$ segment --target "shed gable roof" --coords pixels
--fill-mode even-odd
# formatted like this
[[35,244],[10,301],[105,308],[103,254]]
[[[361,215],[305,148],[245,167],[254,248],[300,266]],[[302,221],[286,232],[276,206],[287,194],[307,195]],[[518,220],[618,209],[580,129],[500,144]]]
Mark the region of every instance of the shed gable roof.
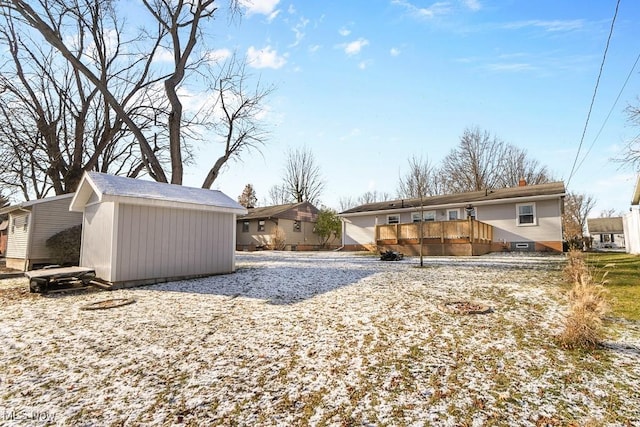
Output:
[[[498,201],[507,201],[511,199],[515,201],[527,198],[559,198],[565,195],[565,188],[563,182],[554,182],[552,183],[504,188],[500,189],[476,191],[444,195],[430,196],[422,199],[422,206],[435,208],[441,206],[471,204],[485,204],[494,203]],[[421,204],[420,198],[411,198],[365,204],[344,211],[339,215],[345,215],[390,210],[420,208]]]
[[82,211],[93,193],[96,195],[99,202],[115,201],[132,204],[225,212],[240,214],[246,213],[246,209],[229,197],[220,191],[135,179],[95,172],[85,173],[71,202],[70,211]]

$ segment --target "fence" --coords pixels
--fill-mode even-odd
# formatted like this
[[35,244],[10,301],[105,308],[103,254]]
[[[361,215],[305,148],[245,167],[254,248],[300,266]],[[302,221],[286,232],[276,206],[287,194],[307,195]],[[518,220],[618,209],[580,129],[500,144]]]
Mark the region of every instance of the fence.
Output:
[[418,243],[420,239],[420,226],[422,223],[422,238],[428,243],[435,243],[436,240],[440,243],[491,243],[493,236],[493,226],[476,220],[467,220],[437,221],[429,221],[412,223],[392,224],[380,225],[376,226],[376,242],[380,244]]

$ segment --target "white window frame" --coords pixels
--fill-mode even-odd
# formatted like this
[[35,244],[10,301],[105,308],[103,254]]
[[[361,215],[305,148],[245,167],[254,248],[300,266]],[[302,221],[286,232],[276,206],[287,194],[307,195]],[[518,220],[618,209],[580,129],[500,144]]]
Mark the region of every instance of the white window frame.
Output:
[[[528,202],[526,203],[520,203],[516,204],[516,220],[517,226],[537,226],[537,219],[536,206],[535,202]],[[520,207],[531,206],[532,210],[533,221],[530,223],[521,223],[521,217],[523,216],[520,212]]]
[[[400,215],[398,214],[390,214],[388,215],[387,216],[387,224],[399,224],[400,222]],[[392,218],[397,218],[397,220],[392,221]]]
[[[431,221],[435,221],[436,219],[436,212],[432,210],[428,210],[430,211],[423,211],[423,221],[426,222]],[[412,222],[415,223],[420,222],[420,212],[413,212],[412,215]]]
[[[459,220],[460,218],[460,213],[459,209],[447,209],[446,213],[448,222],[449,221],[455,220]],[[451,219],[450,214],[450,213],[454,212],[456,213],[456,217],[455,219]]]
[[258,226],[257,231],[260,232],[264,232],[266,228],[266,221],[264,220],[259,220],[258,222]]
[[244,220],[242,224],[242,227],[241,232],[249,232],[250,230],[250,221],[246,220]]

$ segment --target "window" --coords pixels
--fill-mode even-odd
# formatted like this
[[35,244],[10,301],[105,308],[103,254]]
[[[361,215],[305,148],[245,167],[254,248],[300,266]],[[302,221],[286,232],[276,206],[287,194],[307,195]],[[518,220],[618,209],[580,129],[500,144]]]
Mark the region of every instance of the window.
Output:
[[260,220],[259,222],[258,220],[258,232],[262,232],[265,231],[265,222],[264,220]]
[[296,232],[300,232],[301,230],[301,221],[295,220],[294,219],[293,226],[293,231]]
[[10,220],[10,227],[11,233],[12,235],[15,231],[15,218],[11,217],[10,216],[9,222]]
[[23,226],[23,230],[26,231],[28,227],[30,216],[30,214],[27,214],[25,217]]
[[[435,221],[435,212],[433,211],[424,211],[423,214],[423,221]],[[412,213],[412,222],[420,222],[420,214],[419,212],[416,212]]]
[[250,222],[246,220],[242,222],[242,232],[249,232],[249,228]]
[[447,210],[447,216],[448,220],[458,220],[459,218],[459,213],[458,209],[450,209],[452,210]]
[[400,223],[400,216],[398,215],[388,215],[387,218],[387,224],[396,224]]
[[517,225],[519,226],[536,225],[535,203],[525,203],[516,205],[517,213]]

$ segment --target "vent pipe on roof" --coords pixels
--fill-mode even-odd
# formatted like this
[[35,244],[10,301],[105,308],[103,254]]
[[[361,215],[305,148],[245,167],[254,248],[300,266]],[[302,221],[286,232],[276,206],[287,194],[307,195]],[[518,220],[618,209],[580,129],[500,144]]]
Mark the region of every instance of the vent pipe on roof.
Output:
[[527,183],[525,179],[523,178],[522,177],[519,181],[518,185],[519,187],[523,187],[527,185]]

